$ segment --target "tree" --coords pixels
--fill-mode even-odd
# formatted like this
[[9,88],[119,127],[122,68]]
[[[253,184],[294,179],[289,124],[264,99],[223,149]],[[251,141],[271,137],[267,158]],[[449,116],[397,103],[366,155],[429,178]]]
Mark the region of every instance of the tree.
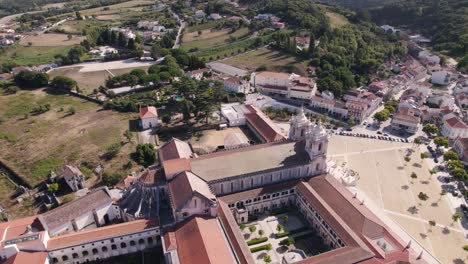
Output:
[[71,64],[80,62],[81,61],[80,57],[84,55],[85,51],[85,48],[82,46],[73,46],[68,52],[67,57],[69,61]]
[[123,134],[124,136],[127,140],[127,142],[131,142],[131,141],[133,137],[133,135],[131,131],[129,130],[125,130],[124,134]]
[[76,112],[76,110],[74,106],[70,106],[67,112],[69,116],[70,115],[74,115]]
[[428,154],[426,153],[421,153],[420,155],[421,159],[423,159],[428,158]]
[[288,222],[289,218],[288,215],[284,215],[283,218],[283,222],[286,222],[284,223]]
[[127,43],[127,38],[125,36],[123,32],[119,32],[118,39],[118,46],[122,47],[126,47]]
[[156,162],[156,159],[155,148],[153,144],[148,143],[146,144],[138,144],[136,150],[136,162],[146,167],[152,165]]
[[48,85],[49,76],[45,73],[34,72],[25,70],[20,72],[14,76],[14,80],[16,84],[22,88],[33,89],[43,87]]
[[410,176],[413,180],[417,179],[417,174],[414,172],[412,172]]
[[106,151],[104,155],[105,158],[110,160],[111,159],[117,156],[121,149],[121,144],[119,143],[114,143],[110,145],[106,148]]
[[289,236],[288,238],[281,240],[279,244],[282,245],[289,247],[289,246],[294,244],[295,242],[294,238],[290,237]]
[[76,87],[77,83],[76,81],[68,77],[62,76],[55,76],[52,80],[49,86],[53,89],[56,90],[61,90],[70,91],[74,88]]
[[277,227],[277,231],[280,232],[283,230],[283,226],[280,224],[278,224]]
[[418,194],[418,198],[422,201],[425,201],[429,199],[428,195],[425,193],[421,192]]
[[169,124],[171,120],[171,116],[167,115],[163,115],[162,118],[162,122],[166,124]]
[[440,193],[439,201],[440,200],[441,200],[443,196],[447,194],[447,191],[444,189],[442,189]]
[[434,124],[428,124],[424,126],[422,130],[429,136],[433,134],[437,134],[439,131],[438,127]]
[[407,156],[406,157],[405,155],[404,160],[407,162],[411,161],[411,157]]
[[466,252],[468,252],[468,245],[465,245],[461,248]]
[[263,261],[266,263],[270,263],[272,261],[270,256],[268,255],[264,255],[263,257]]
[[74,37],[70,34],[67,35],[68,40],[70,40]]
[[450,171],[450,175],[454,177],[459,180],[464,180],[468,178],[467,172],[466,172],[464,168],[456,168]]
[[443,137],[437,137],[433,139],[434,144],[438,147],[436,148],[444,147],[448,147],[449,142],[447,138]]
[[432,220],[429,220],[428,223],[430,226],[429,230],[427,231],[431,232],[432,231],[432,227],[436,226],[436,221]]
[[250,232],[253,234],[256,230],[256,226],[255,225],[251,225],[248,227]]
[[11,85],[4,88],[4,94],[10,95],[12,94],[16,94],[19,90],[19,88],[17,86]]
[[448,151],[443,154],[443,156],[445,161],[454,160],[459,160],[459,157],[457,153],[451,150]]
[[271,244],[267,244],[265,248],[268,252],[269,251],[272,249],[272,245]]
[[384,121],[388,120],[390,114],[388,110],[384,109],[384,110],[377,112],[374,116],[374,118],[380,122],[384,122]]
[[258,232],[261,238],[262,236],[263,238],[264,232],[265,234],[264,230],[260,229]]
[[421,138],[417,137],[419,138],[415,138],[414,141],[414,143],[418,145],[422,144],[422,142]]
[[49,193],[54,193],[58,191],[59,189],[59,184],[57,183],[52,183],[50,184],[49,184],[47,189]]
[[351,117],[347,120],[347,124],[350,126],[354,126],[356,123],[353,117]]
[[137,49],[137,45],[135,41],[135,39],[131,38],[128,40],[127,47],[127,48],[131,50],[135,50]]
[[107,186],[112,187],[118,183],[123,177],[123,175],[118,173],[112,173],[104,172],[102,176],[102,183],[106,185]]
[[82,20],[83,18],[78,10],[77,12],[76,10],[75,15],[77,20]]
[[246,227],[246,225],[244,224],[240,224],[239,227],[241,230],[242,232]]
[[452,216],[452,222],[453,220],[452,226],[453,224],[454,223],[461,219],[461,215],[460,212],[456,211],[458,212],[455,212]]

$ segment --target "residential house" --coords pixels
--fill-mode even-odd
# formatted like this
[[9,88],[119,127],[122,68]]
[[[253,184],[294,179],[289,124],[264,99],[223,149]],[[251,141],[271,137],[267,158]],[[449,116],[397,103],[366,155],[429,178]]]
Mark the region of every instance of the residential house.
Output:
[[468,138],[465,138],[459,137],[454,141],[453,148],[455,152],[457,152],[458,155],[461,160],[466,164],[468,163]]
[[283,22],[273,22],[272,24],[272,28],[275,29],[284,29],[285,27],[285,23]]
[[206,17],[206,13],[204,11],[200,10],[196,10],[194,16],[194,18],[199,19],[204,19]]
[[140,125],[143,130],[149,129],[155,127],[158,123],[158,118],[157,109],[152,106],[148,106],[150,107],[145,107],[141,108],[139,112],[140,120]]
[[32,71],[31,67],[23,66],[20,66],[12,68],[12,72],[11,73],[13,76],[16,75],[22,71]]
[[457,116],[453,114],[450,115],[450,114],[443,118],[441,130],[441,134],[446,137],[453,140],[460,137],[461,138],[467,138],[468,136],[468,125],[463,122],[465,121],[462,120]]
[[228,77],[230,78],[223,79],[224,86],[227,91],[232,92],[238,93],[242,93],[246,94],[251,92],[251,89],[250,82],[241,78],[237,77]]
[[8,46],[14,44],[14,41],[9,39],[0,39],[0,45],[3,46]]
[[367,90],[381,97],[385,97],[383,96],[388,93],[389,88],[387,83],[382,81],[375,81],[368,85]]
[[291,40],[296,42],[296,45],[301,48],[308,48],[310,43],[310,39],[306,37],[302,37],[296,36],[295,37],[291,37]]
[[217,20],[223,19],[222,18],[222,16],[218,13],[211,13],[209,17],[211,19],[216,21]]
[[12,76],[12,74],[8,73],[4,73],[0,74],[0,80],[6,80],[11,78]]
[[76,167],[68,165],[66,165],[63,169],[62,177],[73,192],[75,192],[81,189],[85,188],[85,182],[86,178],[82,172]]
[[262,91],[269,94],[273,94],[295,99],[301,99],[309,101],[315,94],[317,90],[317,86],[315,82],[311,79],[296,74],[262,71],[264,72],[253,73],[251,79],[254,86],[257,86],[262,89]]
[[418,57],[424,64],[429,64],[433,65],[440,64],[441,59],[439,56],[432,54],[429,51],[425,50],[424,50],[419,52]]
[[194,70],[186,72],[185,75],[193,79],[200,80],[202,79],[205,72],[209,73],[209,69],[207,68],[202,68],[200,69]]
[[413,109],[407,108],[403,108],[393,115],[393,117],[391,123],[391,128],[395,130],[402,131],[410,134],[414,134],[417,132],[420,125],[420,118],[418,115],[417,111],[413,111]]
[[348,110],[348,118],[352,118],[356,123],[360,123],[363,122],[366,117],[367,112],[368,114],[369,107],[368,109],[368,104],[365,102],[351,99],[346,101],[345,105]]
[[395,28],[389,25],[382,25],[381,27],[384,32],[390,34],[396,33],[398,31]]
[[426,103],[432,106],[439,107],[437,108],[446,107],[453,108],[455,104],[455,98],[451,95],[449,93],[442,91],[433,91],[431,95],[430,94],[426,100]]
[[269,13],[262,13],[264,14],[259,14],[254,17],[254,19],[266,21],[270,20],[270,18],[274,16],[273,14]]
[[432,72],[431,78],[431,82],[434,84],[441,85],[447,85],[451,82],[452,78],[453,78],[451,73],[443,70],[441,71]]
[[460,93],[456,95],[455,94],[455,99],[457,103],[460,108],[468,108],[468,93]]

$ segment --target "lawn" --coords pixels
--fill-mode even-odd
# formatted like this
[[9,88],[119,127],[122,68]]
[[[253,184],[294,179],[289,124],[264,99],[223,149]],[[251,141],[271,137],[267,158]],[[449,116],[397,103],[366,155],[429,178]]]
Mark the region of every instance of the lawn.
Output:
[[225,21],[224,19],[220,19],[220,20],[208,22],[206,23],[201,23],[197,25],[190,26],[188,29],[188,32],[195,32],[201,30],[205,30],[213,28],[219,25]]
[[154,4],[154,1],[142,0],[133,0],[135,1],[130,1],[108,6],[89,9],[84,10],[80,11],[81,14],[86,16],[91,15],[97,15],[112,14],[123,9],[131,9],[132,7],[145,6]]
[[12,61],[19,65],[36,65],[50,63],[54,62],[55,60],[54,56],[60,54],[66,54],[70,50],[72,46],[35,46],[29,47],[18,45],[13,45],[15,46],[6,47],[0,57],[0,63],[3,63],[7,61]]
[[230,38],[236,38],[239,40],[246,39],[249,34],[249,30],[246,28],[242,28],[229,35],[230,29],[215,30],[209,29],[201,30],[201,36],[198,31],[193,32],[184,34],[182,44],[182,48],[189,50],[195,48],[202,50],[218,47],[231,43]]
[[275,71],[292,71],[302,75],[306,75],[306,65],[304,62],[297,59],[287,54],[265,48],[263,48],[256,50],[252,51],[227,59],[222,62],[242,69],[253,71],[264,64],[268,70]]
[[[123,171],[123,167],[129,160],[129,154],[136,148],[134,143],[124,144],[120,153],[117,157],[109,161],[100,158],[109,144],[125,141],[123,134],[129,127],[129,120],[136,118],[135,114],[122,114],[110,111],[104,111],[96,104],[63,94],[50,94],[41,89],[34,91],[22,91],[14,95],[0,96],[0,115],[5,120],[0,125],[0,129],[7,137],[0,137],[0,156],[16,169],[30,185],[35,185],[45,179],[49,173],[65,164],[73,164],[78,165],[84,161],[95,166],[102,164],[107,172]],[[30,114],[35,105],[50,104],[50,110],[44,114],[36,115]],[[72,106],[75,110],[76,114],[69,114],[69,110]]]
[[80,44],[81,41],[86,38],[83,36],[74,36],[70,39],[68,39],[68,35],[64,34],[49,33],[47,34],[42,34],[31,36],[26,36],[20,41],[20,45],[27,46],[30,44],[35,47],[36,46],[56,47],[61,46],[68,46]]
[[80,67],[70,67],[66,68],[55,69],[48,74],[52,77],[60,75],[69,77],[73,79],[78,83],[79,87],[84,94],[90,94],[101,85],[105,85],[106,79],[111,76],[108,71],[104,70],[92,72],[79,72]]

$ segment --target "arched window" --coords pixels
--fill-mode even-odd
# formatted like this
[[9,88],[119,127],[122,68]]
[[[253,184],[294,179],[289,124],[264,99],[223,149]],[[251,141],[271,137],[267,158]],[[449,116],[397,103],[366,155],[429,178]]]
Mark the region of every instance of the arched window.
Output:
[[88,250],[87,252],[86,250],[82,252],[82,254],[84,257],[89,255]]
[[145,243],[144,239],[139,239],[138,243],[140,244],[140,245]]
[[318,171],[320,167],[320,164],[316,164],[316,171]]
[[320,143],[318,147],[318,151],[321,151],[322,149],[322,143]]
[[304,129],[301,129],[301,137],[305,136],[304,135]]
[[254,185],[253,176],[251,179],[251,186],[253,186]]
[[126,248],[127,246],[125,242],[123,242],[120,244],[121,248]]
[[77,253],[73,253],[72,255],[73,259],[75,259],[79,257]]
[[131,240],[130,242],[130,246],[135,246],[136,245],[135,241]]
[[222,187],[224,187],[222,183],[221,185],[221,193],[225,192],[224,191],[224,188]]
[[117,248],[118,247],[114,244],[112,244],[111,247],[112,250],[116,250]]
[[244,187],[244,183],[242,179],[241,181],[241,189],[245,188]]
[[68,256],[67,255],[63,255],[62,258],[63,261],[67,261],[68,260]]
[[231,182],[231,192],[235,191],[234,190],[233,182]]
[[102,249],[103,252],[107,252],[108,250],[109,249],[105,246],[103,246]]
[[92,251],[93,254],[97,254],[98,252],[99,251],[95,248],[93,248]]
[[58,259],[54,257],[53,259],[52,257],[52,263],[58,263]]
[[149,244],[152,244],[153,242],[153,238],[152,237],[148,237],[147,241],[148,241]]

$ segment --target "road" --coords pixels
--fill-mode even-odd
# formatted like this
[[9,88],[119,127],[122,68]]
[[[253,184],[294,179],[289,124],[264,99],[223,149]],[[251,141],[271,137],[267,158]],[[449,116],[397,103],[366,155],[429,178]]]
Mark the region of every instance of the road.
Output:
[[171,7],[170,9],[176,19],[179,21],[180,25],[176,39],[173,46],[173,49],[176,49],[180,47],[181,41],[180,37],[184,28],[185,28],[186,22],[180,18],[178,14],[176,12],[175,13]]

